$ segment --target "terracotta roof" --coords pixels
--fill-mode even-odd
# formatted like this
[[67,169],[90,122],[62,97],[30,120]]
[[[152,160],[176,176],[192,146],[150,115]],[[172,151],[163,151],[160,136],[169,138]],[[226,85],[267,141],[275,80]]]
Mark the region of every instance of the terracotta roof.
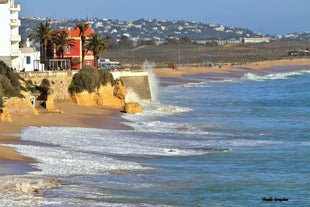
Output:
[[[78,28],[74,29],[69,29],[64,31],[67,31],[69,35],[73,38],[74,37],[79,37],[80,35],[80,29]],[[88,27],[85,33],[86,36],[88,36],[95,33],[93,31],[90,27]]]

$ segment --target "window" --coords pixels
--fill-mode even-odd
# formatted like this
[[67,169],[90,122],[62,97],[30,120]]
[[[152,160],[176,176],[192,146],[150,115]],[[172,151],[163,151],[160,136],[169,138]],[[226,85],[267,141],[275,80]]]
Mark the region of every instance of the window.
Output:
[[27,65],[31,64],[31,57],[30,56],[26,56],[26,64],[29,64]]
[[66,51],[65,49],[66,54],[69,54],[70,52],[70,48],[71,50],[70,45],[66,45]]
[[92,65],[92,62],[90,61],[86,61],[86,65]]

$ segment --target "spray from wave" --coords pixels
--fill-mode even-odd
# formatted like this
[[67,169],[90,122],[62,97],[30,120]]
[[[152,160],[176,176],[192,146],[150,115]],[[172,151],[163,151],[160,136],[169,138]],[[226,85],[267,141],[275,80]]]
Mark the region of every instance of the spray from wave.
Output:
[[148,78],[150,86],[151,96],[151,101],[155,101],[157,100],[158,90],[158,81],[156,77],[153,72],[154,66],[155,68],[155,63],[147,61],[145,61],[142,65],[142,70],[148,72]]

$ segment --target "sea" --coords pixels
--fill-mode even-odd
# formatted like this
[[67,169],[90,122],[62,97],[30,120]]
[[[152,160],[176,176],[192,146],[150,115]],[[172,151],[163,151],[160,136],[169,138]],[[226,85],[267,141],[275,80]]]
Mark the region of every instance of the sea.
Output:
[[95,128],[55,127],[27,127],[19,134],[24,142],[9,145],[24,155],[35,158],[38,162],[31,164],[32,169],[25,175],[10,175],[5,178],[26,176],[35,179],[56,178],[60,183],[58,187],[33,194],[16,194],[0,192],[0,206],[98,207],[272,207],[287,206],[302,207],[310,206],[310,73],[309,66],[295,66],[269,68],[248,72],[235,72],[228,75],[217,73],[187,75],[180,77],[169,77],[157,79],[151,74],[152,101],[142,101],[143,113],[134,115],[122,114],[123,123],[132,129],[115,130]]

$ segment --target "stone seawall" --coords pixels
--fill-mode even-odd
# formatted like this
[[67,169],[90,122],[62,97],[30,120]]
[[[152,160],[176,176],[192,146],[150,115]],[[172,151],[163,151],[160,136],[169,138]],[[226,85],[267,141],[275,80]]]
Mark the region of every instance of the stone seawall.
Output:
[[43,79],[45,79],[49,80],[50,84],[50,88],[52,93],[55,94],[54,100],[57,101],[66,101],[71,100],[70,95],[68,92],[68,88],[71,83],[73,75],[78,71],[45,71],[43,72],[33,72],[19,73],[19,75],[27,81],[32,81],[32,83],[39,86],[41,83]]

